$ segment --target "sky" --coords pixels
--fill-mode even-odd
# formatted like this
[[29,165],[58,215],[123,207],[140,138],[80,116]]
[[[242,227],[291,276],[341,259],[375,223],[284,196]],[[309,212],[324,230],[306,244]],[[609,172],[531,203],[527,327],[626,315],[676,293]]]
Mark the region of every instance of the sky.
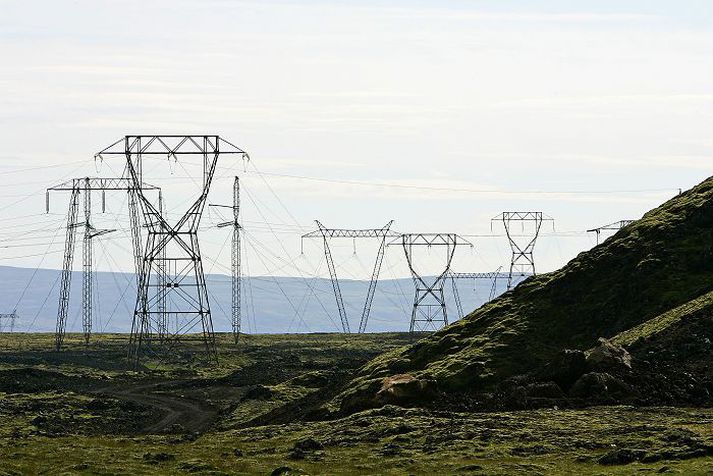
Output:
[[[624,219],[633,219],[711,175],[713,152],[713,2],[704,0],[458,1],[239,1],[225,0],[3,1],[0,22],[0,183],[0,265],[60,268],[67,196],[53,195],[51,213],[45,214],[45,188],[70,177],[121,173],[122,162],[94,163],[93,154],[127,134],[219,134],[250,153],[250,163],[222,158],[210,202],[229,203],[233,176],[240,175],[248,274],[326,275],[320,243],[311,241],[301,256],[299,235],[313,229],[315,218],[331,227],[376,228],[393,219],[397,232],[458,232],[475,245],[459,251],[453,266],[458,271],[489,271],[508,265],[510,251],[500,225],[490,219],[505,210],[542,211],[555,220],[544,227],[535,252],[539,271],[555,270],[596,242],[587,229]],[[97,225],[119,229],[103,240],[96,267],[105,270],[131,270],[124,196],[110,196],[106,215],[95,209]],[[164,162],[151,169],[156,181],[165,180],[169,215],[177,220],[188,201],[192,167]],[[229,271],[228,232],[213,227],[226,217],[211,209],[204,218],[201,239],[213,273]],[[376,245],[360,242],[358,258],[353,256],[352,243],[335,243],[335,258],[344,277],[367,277]],[[401,250],[391,247],[387,258],[389,277],[408,275]],[[424,272],[437,272],[441,262],[438,252],[424,251]]]

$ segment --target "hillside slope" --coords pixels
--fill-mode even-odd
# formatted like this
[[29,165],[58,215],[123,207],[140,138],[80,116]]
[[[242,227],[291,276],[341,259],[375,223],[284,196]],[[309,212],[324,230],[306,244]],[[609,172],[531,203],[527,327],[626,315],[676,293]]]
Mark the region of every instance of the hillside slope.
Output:
[[435,380],[442,391],[469,392],[487,389],[506,378],[533,370],[553,359],[564,348],[585,349],[595,346],[599,337],[610,338],[704,295],[713,290],[713,177],[672,199],[590,251],[582,253],[559,271],[531,278],[500,298],[478,309],[462,320],[414,344],[383,355],[365,366],[341,398],[362,394],[372,394],[379,389],[385,377],[408,373],[424,381]]

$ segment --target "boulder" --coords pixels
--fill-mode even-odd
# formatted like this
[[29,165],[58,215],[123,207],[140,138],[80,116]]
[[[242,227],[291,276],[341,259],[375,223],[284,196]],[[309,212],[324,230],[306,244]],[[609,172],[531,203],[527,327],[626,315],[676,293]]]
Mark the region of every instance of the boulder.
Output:
[[586,360],[587,366],[592,370],[620,370],[624,369],[631,370],[631,356],[627,350],[620,346],[612,343],[608,340],[603,338],[599,338],[598,345],[592,349],[587,353]]
[[368,409],[383,407],[387,405],[394,405],[404,407],[408,407],[431,401],[439,395],[436,380],[418,378],[410,374],[400,374],[383,378],[381,381],[376,380],[349,394],[341,401],[340,409],[341,413],[351,413]]
[[571,388],[569,393],[571,397],[587,400],[590,403],[603,403],[620,401],[628,397],[632,394],[632,389],[623,381],[607,373],[595,372],[590,372],[580,377]]
[[314,454],[314,452],[321,450],[324,448],[322,443],[312,438],[308,438],[297,441],[288,455],[288,458],[294,460],[301,460],[306,458],[306,457]]
[[376,394],[375,399],[380,405],[391,404],[406,406],[418,402],[429,401],[436,397],[438,393],[436,381],[431,379],[421,379],[409,374],[401,374],[384,378],[380,389]]

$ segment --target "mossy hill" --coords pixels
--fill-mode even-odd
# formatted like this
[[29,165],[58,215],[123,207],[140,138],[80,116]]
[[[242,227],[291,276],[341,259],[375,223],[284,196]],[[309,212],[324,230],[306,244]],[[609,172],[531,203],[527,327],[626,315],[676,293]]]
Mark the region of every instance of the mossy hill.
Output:
[[585,349],[595,346],[599,337],[615,338],[628,345],[647,341],[655,334],[680,325],[682,317],[710,312],[712,297],[706,295],[713,290],[713,177],[694,188],[666,202],[592,250],[582,253],[558,271],[530,278],[512,291],[473,312],[465,318],[414,344],[382,355],[365,366],[341,397],[377,391],[385,377],[407,373],[419,378],[436,380],[439,390],[447,392],[476,392],[490,388],[509,377],[529,372],[547,363],[563,349]]

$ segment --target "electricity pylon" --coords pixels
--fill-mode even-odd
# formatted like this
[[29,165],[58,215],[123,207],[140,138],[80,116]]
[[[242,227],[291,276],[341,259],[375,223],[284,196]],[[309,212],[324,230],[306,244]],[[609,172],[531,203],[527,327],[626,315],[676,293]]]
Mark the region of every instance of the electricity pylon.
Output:
[[615,232],[629,225],[636,220],[620,220],[620,221],[592,229],[586,231],[589,233],[595,233],[596,237],[597,245],[601,244],[600,243],[600,236],[603,231],[613,231]]
[[[349,322],[340,288],[337,274],[329,244],[330,238],[350,238],[354,240],[365,238],[378,238],[380,243],[370,281],[359,324],[358,333],[364,333],[366,329],[381,268],[387,244],[386,241],[387,237],[398,237],[398,234],[390,230],[393,220],[388,222],[384,227],[375,229],[344,229],[328,228],[316,219],[318,229],[302,236],[302,240],[312,238],[319,238],[323,240],[325,256],[341,322],[343,333],[351,333]],[[301,251],[304,252],[304,246]]]
[[[55,350],[60,351],[65,336],[70,294],[73,262],[77,228],[83,228],[82,273],[82,326],[85,343],[90,342],[93,320],[93,302],[92,297],[93,269],[92,243],[95,238],[110,233],[116,230],[97,230],[92,224],[91,216],[92,208],[91,196],[93,192],[102,192],[102,213],[106,208],[105,191],[128,191],[130,197],[134,186],[128,178],[115,178],[83,177],[66,181],[47,189],[46,194],[46,212],[50,211],[50,192],[70,191],[70,198],[66,229],[65,248],[61,278],[55,340]],[[83,210],[84,220],[78,222],[80,194],[83,196]],[[134,254],[140,254],[140,242],[134,242]],[[132,237],[136,228],[140,225],[131,221]],[[158,190],[157,187],[147,184],[143,186],[148,190]],[[131,200],[128,207],[131,211]]]
[[498,279],[506,278],[510,275],[501,272],[502,267],[500,267],[494,272],[478,273],[456,272],[450,272],[448,276],[451,281],[454,296],[454,300],[460,317],[464,317],[464,314],[459,292],[457,287],[456,280],[463,279],[472,279],[477,283],[478,280],[488,280],[491,284],[490,292],[488,302],[492,301],[496,297],[497,291],[497,285]]
[[231,259],[231,320],[235,346],[239,343],[239,339],[241,327],[241,239],[240,232],[242,227],[239,222],[240,198],[239,177],[235,176],[233,188],[233,205],[215,205],[211,204],[211,206],[231,209],[233,214],[233,220],[220,223],[216,226],[220,228],[232,226]]
[[0,333],[4,333],[6,328],[3,322],[5,321],[9,321],[9,332],[13,334],[16,321],[19,317],[16,310],[12,310],[14,311],[10,313],[4,313],[0,314]]
[[[509,272],[507,290],[512,289],[515,275],[522,278],[532,275],[536,275],[536,269],[534,255],[534,250],[543,222],[548,221],[552,222],[554,227],[554,220],[541,212],[532,212],[534,211],[520,212],[503,212],[491,220],[491,224],[496,221],[502,222],[512,251],[512,255]],[[520,223],[521,227],[521,231],[519,235],[513,228],[514,223]],[[526,229],[525,224],[530,222],[533,226]],[[518,238],[526,238],[523,240],[518,240]]]
[[[453,259],[457,247],[465,245],[473,247],[472,243],[453,233],[416,233],[412,234],[402,234],[388,245],[402,245],[415,287],[415,293],[410,324],[409,332],[419,331],[438,330],[437,323],[442,323],[443,327],[448,325],[448,320],[444,290],[445,281],[450,272]],[[424,277],[415,265],[414,247],[424,247],[428,248],[437,247],[445,250],[444,266],[441,273],[434,277]]]
[[[166,355],[186,336],[197,328],[206,353],[211,360],[217,360],[217,354],[211,312],[198,237],[198,229],[220,155],[231,154],[247,159],[248,153],[216,135],[138,135],[124,137],[95,155],[98,160],[117,155],[125,159],[128,174],[137,191],[137,197],[148,233],[142,265],[129,345],[129,357],[137,367],[144,351],[159,351]],[[193,158],[201,160],[203,168],[200,194],[176,223],[169,223],[163,212],[148,199],[142,186],[144,158],[157,158],[164,157],[178,161]],[[158,347],[154,346],[154,335],[160,332],[162,312],[167,313],[169,319],[175,318],[175,328],[166,331],[165,338],[157,340]],[[162,310],[150,292],[157,287],[163,287],[166,291],[166,300],[171,307],[167,310]],[[165,253],[164,270],[159,269],[159,263]]]

